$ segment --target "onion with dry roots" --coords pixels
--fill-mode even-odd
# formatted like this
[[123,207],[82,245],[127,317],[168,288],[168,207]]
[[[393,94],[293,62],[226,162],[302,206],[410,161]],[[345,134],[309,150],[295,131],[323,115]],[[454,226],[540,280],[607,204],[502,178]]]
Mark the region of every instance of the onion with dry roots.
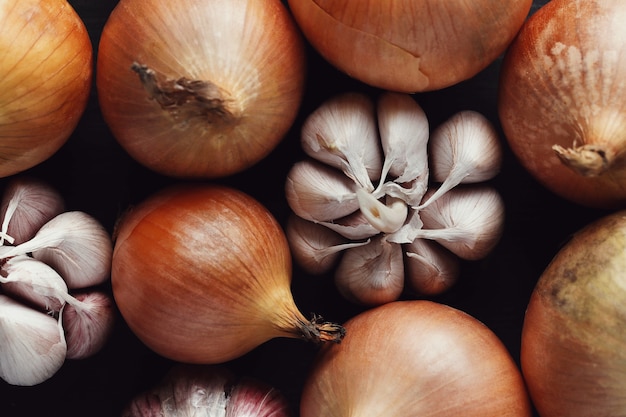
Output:
[[347,335],[341,344],[325,346],[320,353],[305,383],[302,395],[300,413],[301,417],[366,417],[447,416],[482,417],[531,417],[531,406],[521,373],[504,345],[490,329],[473,317],[455,308],[425,300],[392,302],[366,311],[350,319],[345,325]]
[[84,23],[76,12],[66,0],[0,0],[0,177],[7,177],[35,166],[48,159],[64,145],[76,127],[86,107],[90,92],[92,76],[92,45]]
[[498,106],[502,127],[512,149],[524,167],[540,182],[555,194],[581,205],[614,209],[626,206],[626,85],[626,3],[621,0],[554,0],[547,3],[527,20],[505,57],[501,70]]
[[235,189],[218,185],[188,184],[164,189],[130,210],[121,220],[116,235],[111,278],[114,298],[124,319],[134,333],[149,347],[165,357],[188,363],[221,363],[241,356],[269,339],[277,337],[299,338],[315,342],[340,341],[344,333],[343,326],[321,321],[317,315],[308,321],[298,310],[291,293],[291,258],[286,238],[279,224],[268,210],[253,198]]
[[357,80],[383,89],[410,93],[444,88],[472,77],[492,63],[506,48],[513,39],[530,10],[532,0],[450,0],[446,1],[432,0],[415,1],[411,0],[377,1],[361,0],[289,0],[289,6],[305,36],[317,51],[333,65]]
[[579,231],[557,254],[543,273],[530,299],[523,327],[521,353],[522,370],[532,398],[541,417],[626,416],[626,211],[619,211],[599,219]]
[[125,150],[138,162],[153,170],[166,175],[185,178],[212,178],[230,175],[248,168],[268,155],[284,137],[295,119],[302,98],[306,73],[304,43],[286,7],[278,0],[195,0],[169,1],[121,0],[111,14],[103,30],[99,46],[97,65],[97,82],[98,96],[103,115],[113,134]]

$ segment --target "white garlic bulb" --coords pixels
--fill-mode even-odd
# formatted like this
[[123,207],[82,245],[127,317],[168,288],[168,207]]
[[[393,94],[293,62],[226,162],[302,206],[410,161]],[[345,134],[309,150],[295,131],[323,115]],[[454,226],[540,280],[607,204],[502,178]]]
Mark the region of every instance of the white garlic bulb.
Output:
[[431,134],[427,116],[414,98],[408,94],[385,92],[375,102],[364,94],[348,93],[337,96],[324,103],[306,119],[302,129],[302,147],[313,160],[298,162],[286,178],[287,200],[292,211],[304,222],[289,237],[295,260],[312,273],[325,273],[336,264],[335,283],[345,297],[355,302],[372,305],[393,301],[401,296],[406,280],[418,293],[434,295],[451,287],[459,275],[460,259],[473,260],[485,257],[499,241],[504,221],[504,205],[496,190],[481,185],[499,173],[502,156],[500,141],[495,129],[488,119],[475,111],[461,111],[442,123]]

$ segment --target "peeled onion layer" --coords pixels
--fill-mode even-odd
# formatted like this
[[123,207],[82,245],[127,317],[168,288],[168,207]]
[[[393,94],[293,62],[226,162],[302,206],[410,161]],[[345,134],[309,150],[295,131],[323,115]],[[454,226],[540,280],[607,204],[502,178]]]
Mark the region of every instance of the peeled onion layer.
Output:
[[290,15],[279,0],[187,0],[175,2],[167,1],[121,0],[112,12],[103,30],[99,46],[97,66],[97,89],[103,116],[120,144],[138,162],[159,173],[182,178],[212,178],[226,176],[246,169],[268,155],[283,138],[294,121],[301,102],[306,74],[304,44]]
[[623,134],[626,124],[626,33],[626,3],[620,0],[557,0],[548,2],[529,18],[507,52],[502,65],[499,90],[498,111],[506,138],[522,165],[545,187],[563,198],[588,207],[615,209],[626,207],[626,142]]
[[626,211],[619,211],[595,221],[577,233],[559,251],[540,277],[529,302],[522,331],[521,358],[522,370],[533,401],[541,417],[626,416]]
[[344,324],[347,334],[341,344],[325,346],[319,353],[303,388],[300,411],[301,417],[325,416],[330,417],[391,417],[424,416],[504,417],[531,416],[530,404],[521,374],[506,348],[493,332],[475,318],[455,308],[425,300],[391,302],[368,310],[354,317]]
[[187,363],[216,364],[236,358],[274,337],[288,337],[320,342],[341,340],[344,332],[341,326],[322,321],[318,316],[308,320],[298,311],[291,293],[291,259],[287,240],[278,223],[269,211],[253,198],[235,189],[212,184],[186,184],[164,189],[133,208],[122,218],[116,234],[111,279],[114,298],[124,319],[134,333],[150,348],[162,356]]
[[2,0],[0,4],[0,111],[0,177],[6,177],[26,170],[48,159],[64,145],[76,127],[86,107],[90,92],[92,76],[92,45],[85,26],[75,11],[66,0],[24,0],[16,1]]
[[508,46],[525,20],[532,4],[532,0],[488,0],[472,1],[458,0],[450,1],[429,0],[416,2],[411,0],[391,1],[344,0],[289,0],[289,5],[297,23],[312,46],[330,63],[350,76],[369,85],[388,90],[411,93],[435,90],[450,86],[472,77],[492,63]]

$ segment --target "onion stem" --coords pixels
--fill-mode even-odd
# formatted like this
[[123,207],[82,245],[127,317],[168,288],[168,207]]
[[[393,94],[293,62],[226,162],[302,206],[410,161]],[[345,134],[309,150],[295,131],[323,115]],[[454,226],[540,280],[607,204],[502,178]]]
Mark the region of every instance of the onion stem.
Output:
[[300,335],[307,341],[318,343],[329,342],[340,343],[345,335],[345,328],[338,324],[330,322],[325,322],[321,316],[314,315],[311,320],[307,322],[300,320],[298,322],[298,330],[300,331]]
[[567,149],[555,144],[552,148],[560,159],[565,165],[581,175],[587,177],[592,177],[601,175],[609,169],[614,158],[610,155],[604,147],[597,145],[585,145]]
[[188,120],[195,118],[205,119],[207,123],[211,124],[219,122],[231,122],[235,117],[229,106],[230,102],[225,93],[216,85],[208,81],[200,80],[194,80],[184,77],[176,79],[165,78],[164,80],[159,80],[155,71],[147,66],[134,62],[130,68],[138,74],[141,81],[150,98],[158,103],[162,109],[167,111],[176,119]]

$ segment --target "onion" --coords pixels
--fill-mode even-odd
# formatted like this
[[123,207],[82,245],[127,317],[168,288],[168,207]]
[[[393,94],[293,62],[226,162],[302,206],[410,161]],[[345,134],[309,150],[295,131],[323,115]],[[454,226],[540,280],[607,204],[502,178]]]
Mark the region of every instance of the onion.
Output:
[[91,87],[92,71],[92,45],[85,26],[73,8],[64,0],[23,0],[17,1],[1,0],[0,8],[0,119],[0,177],[7,177],[37,165],[50,157],[62,147],[76,127],[86,107]]
[[626,415],[626,310],[626,211],[619,211],[601,218],[579,231],[557,254],[541,276],[530,299],[523,326],[521,352],[522,369],[532,399],[541,417],[622,416]]
[[213,366],[179,365],[173,367],[155,387],[134,397],[122,412],[121,417],[148,417],[166,416],[189,417],[287,417],[291,415],[288,402],[281,392],[262,381],[248,377],[239,378],[225,368]]
[[531,415],[531,407],[521,374],[506,348],[493,332],[473,317],[452,307],[424,300],[391,302],[363,312],[349,320],[345,325],[347,336],[341,344],[324,346],[320,353],[303,388],[300,410],[301,417],[322,416],[332,417],[347,416],[382,416],[393,417],[418,416],[510,417]]
[[99,46],[97,73],[97,88],[103,116],[122,147],[140,163],[157,172],[176,177],[197,178],[220,177],[244,170],[268,155],[283,138],[295,119],[303,94],[305,75],[304,43],[286,7],[278,0],[198,0],[168,1],[121,0],[112,12],[103,30]]
[[291,260],[287,240],[280,226],[268,210],[251,197],[235,189],[216,185],[188,184],[165,189],[133,208],[120,222],[114,249],[111,281],[114,297],[122,315],[133,332],[149,347],[165,357],[188,363],[219,363],[241,356],[267,340],[276,337],[301,338],[317,342],[329,340],[338,341],[343,337],[343,327],[322,321],[316,316],[309,322],[298,310],[290,291],[291,275]]
[[542,184],[557,195],[582,205],[600,208],[618,208],[626,206],[626,143],[623,132],[626,126],[626,32],[626,3],[620,0],[555,0],[549,2],[530,17],[507,53],[502,66],[498,107],[503,129],[512,149],[526,169]]
[[289,5],[297,23],[312,46],[330,63],[352,77],[367,84],[387,90],[413,92],[441,89],[472,77],[491,63],[502,53],[513,39],[530,10],[532,0],[489,0],[473,1],[457,0],[451,1],[427,0],[416,2],[411,0],[395,1],[339,0],[289,0]]

